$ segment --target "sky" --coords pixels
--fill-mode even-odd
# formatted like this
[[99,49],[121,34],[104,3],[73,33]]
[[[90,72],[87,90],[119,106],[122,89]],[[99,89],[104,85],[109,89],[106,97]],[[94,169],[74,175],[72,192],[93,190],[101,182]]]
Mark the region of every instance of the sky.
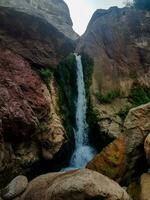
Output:
[[92,15],[96,9],[106,9],[112,6],[124,7],[123,6],[124,4],[122,3],[126,0],[64,0],[67,4],[70,10],[70,14],[73,22],[73,27],[76,32],[80,35],[82,35],[84,32],[90,19]]

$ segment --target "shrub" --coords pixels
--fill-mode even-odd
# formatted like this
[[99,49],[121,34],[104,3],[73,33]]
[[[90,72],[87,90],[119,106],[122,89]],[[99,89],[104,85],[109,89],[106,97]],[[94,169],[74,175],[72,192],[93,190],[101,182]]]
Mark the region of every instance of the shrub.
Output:
[[135,107],[136,106],[137,106],[150,102],[150,94],[148,89],[141,86],[136,86],[134,87],[133,87],[130,94],[131,101]]
[[40,75],[40,76],[42,79],[46,84],[47,85],[48,85],[53,74],[51,70],[48,68],[43,68],[39,71]]
[[116,90],[111,90],[113,91],[110,91],[107,93],[103,95],[101,93],[97,93],[95,94],[98,100],[102,103],[110,103],[115,99],[118,97],[120,97],[120,91]]

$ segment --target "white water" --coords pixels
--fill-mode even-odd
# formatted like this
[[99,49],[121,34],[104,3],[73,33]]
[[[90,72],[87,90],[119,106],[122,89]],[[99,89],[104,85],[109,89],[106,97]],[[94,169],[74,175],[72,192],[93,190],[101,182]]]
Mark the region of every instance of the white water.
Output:
[[89,143],[88,133],[89,129],[88,125],[86,121],[86,113],[87,109],[86,94],[84,81],[83,72],[83,68],[81,58],[81,56],[76,54],[75,53],[77,65],[77,89],[78,93],[76,105],[76,121],[75,140],[75,149],[73,154],[71,158],[69,167],[64,170],[67,170],[77,168],[81,168],[85,167],[88,162],[92,159],[96,152],[95,152],[94,148],[91,147]]

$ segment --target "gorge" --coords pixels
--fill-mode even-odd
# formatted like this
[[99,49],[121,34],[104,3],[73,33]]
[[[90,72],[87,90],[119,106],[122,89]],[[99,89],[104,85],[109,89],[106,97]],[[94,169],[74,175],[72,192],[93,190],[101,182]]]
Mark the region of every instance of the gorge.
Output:
[[0,134],[0,199],[29,200],[98,200],[103,199],[110,200],[149,200],[150,194],[150,178],[147,172],[150,162],[150,143],[149,139],[150,125],[150,11],[128,7],[122,8],[112,7],[108,10],[98,9],[93,15],[84,34],[80,37],[74,32],[68,7],[63,0],[0,0]]
[[96,152],[96,150],[92,147],[90,146],[89,137],[89,128],[86,120],[87,108],[87,104],[85,87],[84,80],[83,69],[81,57],[80,55],[75,54],[77,66],[77,93],[76,112],[76,129],[74,130],[75,140],[75,149],[70,161],[70,165],[68,169],[77,169],[85,167],[88,162],[93,158]]

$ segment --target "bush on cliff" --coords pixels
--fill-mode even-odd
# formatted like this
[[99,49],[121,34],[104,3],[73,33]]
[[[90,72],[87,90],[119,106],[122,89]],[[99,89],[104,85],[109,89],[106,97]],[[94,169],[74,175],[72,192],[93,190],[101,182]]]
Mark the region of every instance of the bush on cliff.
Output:
[[51,70],[48,68],[42,68],[39,72],[40,76],[47,86],[48,86],[48,85],[53,74]]
[[95,94],[98,100],[102,103],[110,103],[118,97],[120,97],[121,94],[120,93],[118,90],[112,90],[114,91],[110,91],[103,95],[104,94],[98,93]]

